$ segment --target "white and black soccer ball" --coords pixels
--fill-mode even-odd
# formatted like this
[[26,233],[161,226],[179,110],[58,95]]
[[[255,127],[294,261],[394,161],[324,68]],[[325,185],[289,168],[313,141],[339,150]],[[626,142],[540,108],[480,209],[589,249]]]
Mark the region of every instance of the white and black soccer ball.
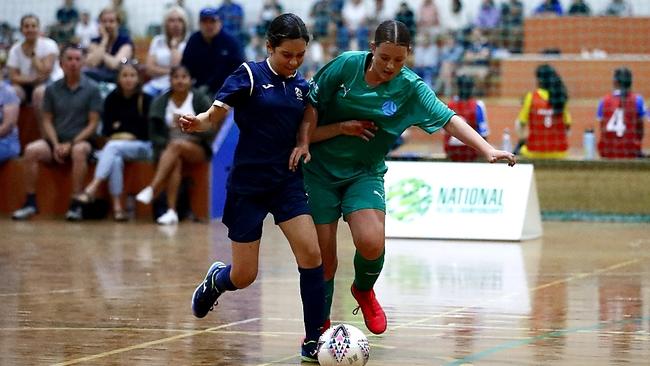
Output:
[[323,333],[319,339],[318,346],[318,361],[321,366],[337,366],[341,365],[352,366],[364,366],[368,361],[370,353],[370,349],[368,340],[361,330],[353,326],[346,324],[340,324],[331,327]]

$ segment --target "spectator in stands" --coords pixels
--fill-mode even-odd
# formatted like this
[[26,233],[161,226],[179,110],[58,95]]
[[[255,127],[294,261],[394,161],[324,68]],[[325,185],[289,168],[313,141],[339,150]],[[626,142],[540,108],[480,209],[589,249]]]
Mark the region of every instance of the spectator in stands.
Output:
[[87,11],[82,11],[80,21],[76,24],[74,34],[74,38],[76,42],[81,48],[86,49],[89,47],[92,39],[99,37],[99,27],[96,21],[90,17],[90,13]]
[[417,30],[417,26],[414,14],[412,10],[409,6],[407,2],[403,1],[400,5],[398,10],[395,16],[395,20],[399,21],[405,24],[410,32],[411,39],[415,39],[416,34]]
[[557,0],[543,0],[541,4],[536,7],[533,12],[533,15],[538,16],[563,16],[563,9],[561,3]]
[[499,40],[499,46],[515,53],[521,53],[523,42],[523,11],[524,13],[523,3],[519,0],[510,0],[501,4],[501,36]]
[[262,37],[265,35],[269,25],[270,25],[271,21],[284,12],[281,4],[276,0],[265,0],[262,8],[260,14],[260,20],[256,28],[256,32],[258,36]]
[[439,63],[439,49],[436,43],[432,41],[430,32],[421,32],[416,38],[416,44],[413,51],[413,56],[414,62],[413,67],[413,71],[419,75],[430,88],[432,87],[433,78],[437,75]]
[[152,102],[149,116],[150,124],[149,132],[154,151],[154,159],[158,162],[155,174],[151,183],[136,195],[136,200],[145,204],[149,204],[157,194],[164,190],[167,195],[167,203],[168,209],[166,213],[156,219],[159,225],[172,225],[178,223],[178,214],[176,210],[177,197],[181,182],[183,167],[188,164],[204,163],[210,161],[212,153],[211,145],[216,135],[215,131],[200,133],[186,134],[181,131],[178,122],[180,116],[187,114],[195,115],[210,108],[212,101],[207,95],[191,87],[191,78],[188,69],[183,65],[172,67],[170,74],[171,82],[171,89],[157,98]]
[[[110,8],[114,10],[117,16],[118,26],[118,30],[119,34],[128,37],[130,36],[130,31],[128,25],[128,14],[123,4],[123,0],[112,0],[112,4]],[[100,16],[101,19],[101,13]]]
[[242,45],[245,44],[245,35],[243,31],[244,17],[244,10],[239,4],[235,3],[231,0],[223,0],[222,5],[216,10],[222,24],[223,29],[232,36],[236,38]]
[[[456,81],[457,87],[457,93],[447,105],[451,109],[459,115],[465,118],[466,122],[486,140],[489,133],[488,123],[486,110],[484,102],[476,99],[473,95],[474,81],[472,77],[468,76],[459,76]],[[472,161],[476,160],[478,156],[478,152],[474,149],[466,145],[445,131],[445,143],[444,147],[447,158],[453,161]]]
[[57,43],[51,39],[40,35],[39,19],[33,13],[21,17],[20,26],[24,39],[16,43],[11,47],[7,60],[9,79],[16,94],[23,103],[31,103],[34,108],[38,120],[40,121],[41,106],[46,86],[62,77],[62,72],[58,62],[59,49]]
[[452,95],[453,81],[456,71],[463,57],[464,51],[463,45],[454,37],[450,35],[441,35],[440,40],[441,45],[440,52],[440,67],[439,76],[435,84],[435,92],[439,95]]
[[642,157],[642,144],[644,133],[644,127],[649,121],[644,101],[642,96],[631,91],[632,81],[632,73],[628,68],[624,67],[614,70],[614,91],[606,96],[598,103],[597,120],[600,127],[600,138],[598,144],[598,150],[601,157],[608,158],[629,158]]
[[571,117],[567,109],[568,93],[560,76],[553,67],[547,64],[542,64],[536,68],[536,75],[538,88],[534,91],[526,94],[522,108],[519,114],[517,124],[520,140],[517,149],[524,156],[528,158],[557,159],[566,157],[568,148],[567,133],[571,124]]
[[463,4],[461,0],[451,0],[451,7],[450,11],[445,14],[443,18],[443,25],[444,29],[452,33],[454,37],[458,36],[465,30],[471,26],[472,16],[469,10]]
[[354,50],[358,50],[361,45],[358,41],[358,37],[359,33],[367,32],[367,21],[371,15],[365,3],[361,0],[349,0],[345,2],[342,11],[342,17],[343,27],[339,26],[337,30],[337,37],[341,38],[337,43],[340,43],[339,50],[347,50],[348,47],[344,47],[345,42],[342,39],[345,34],[350,42],[349,44],[349,49]]
[[417,29],[421,32],[428,32],[432,36],[436,36],[440,33],[441,29],[441,23],[439,11],[436,2],[433,0],[423,0],[418,11],[417,16]]
[[69,42],[73,36],[75,26],[79,20],[79,13],[74,4],[74,0],[65,0],[63,6],[57,10],[56,15],[57,23],[51,27],[50,36],[60,44],[65,44]]
[[507,2],[502,3],[501,8],[501,18],[500,16],[502,26],[507,27],[519,27],[523,26],[524,13],[524,9],[523,4],[520,0],[510,0]]
[[123,189],[123,170],[125,161],[140,160],[148,160],[152,158],[152,146],[149,140],[148,121],[148,116],[151,97],[142,91],[137,69],[132,63],[125,63],[118,68],[117,87],[107,97],[104,103],[103,123],[102,135],[110,139],[99,154],[99,159],[95,171],[94,180],[75,198],[82,203],[92,202],[101,184],[108,179],[109,192],[112,198],[113,214],[115,221],[125,221],[129,218],[122,208],[121,197]]
[[[43,122],[44,138],[30,143],[24,149],[24,184],[27,194],[24,206],[13,213],[13,219],[20,220],[28,219],[38,212],[36,198],[36,184],[40,162],[62,164],[68,161],[72,161],[72,191],[73,197],[82,192],[83,184],[87,171],[87,161],[92,149],[92,141],[98,126],[102,103],[98,86],[93,81],[82,75],[81,70],[83,63],[83,50],[68,45],[62,50],[61,61],[64,77],[48,86],[43,101]],[[82,220],[81,205],[74,198],[66,215],[67,220]]]
[[167,8],[174,7],[172,6],[177,6],[183,9],[186,15],[187,19],[187,30],[188,34],[194,32],[195,30],[194,20],[193,15],[194,14],[189,7],[185,4],[185,0],[174,0],[174,1],[168,4],[167,3]]
[[2,80],[2,74],[0,71],[0,164],[9,159],[17,157],[20,152],[20,144],[17,126],[17,122],[18,118],[20,101],[13,88]]
[[633,10],[631,5],[628,0],[611,0],[604,11],[604,15],[610,16],[614,16],[625,17],[633,16]]
[[222,23],[215,8],[203,8],[199,15],[199,31],[194,33],[188,40],[181,62],[189,71],[195,82],[194,85],[210,96],[214,95],[222,85],[226,77],[244,62],[243,50],[238,41],[231,35],[222,31]]
[[471,30],[468,41],[466,43],[461,65],[457,70],[456,75],[470,75],[473,79],[479,83],[482,88],[481,91],[484,91],[488,75],[489,75],[489,65],[493,46],[489,42],[482,29],[478,28],[475,28]]
[[[388,9],[385,4],[385,0],[374,0],[369,3],[369,13],[366,26],[368,30],[376,28],[377,25],[386,20],[394,19],[393,18],[392,14],[389,14]],[[360,43],[361,47],[365,45]]]
[[171,67],[179,65],[186,45],[188,35],[187,16],[183,8],[176,6],[172,6],[166,10],[163,20],[164,28],[164,33],[156,36],[152,40],[150,44],[146,64],[146,72],[152,78],[143,87],[144,92],[154,97],[170,88],[169,74]]
[[133,55],[134,47],[131,39],[127,35],[119,34],[119,22],[118,13],[112,8],[104,8],[99,15],[100,25],[100,37],[92,39],[88,49],[88,55],[86,59],[86,65],[88,68],[83,72],[89,77],[100,82],[114,83],[117,69],[122,61],[129,60]]
[[328,35],[328,27],[331,20],[330,8],[329,5],[328,0],[316,0],[312,6],[310,12],[310,16],[312,19],[312,30],[313,38],[317,40]]
[[591,14],[591,10],[588,4],[583,0],[573,0],[570,6],[568,11],[568,15],[575,16],[590,16]]
[[494,0],[483,0],[477,17],[474,22],[474,26],[486,32],[496,29],[499,24],[500,18],[500,9],[495,5]]

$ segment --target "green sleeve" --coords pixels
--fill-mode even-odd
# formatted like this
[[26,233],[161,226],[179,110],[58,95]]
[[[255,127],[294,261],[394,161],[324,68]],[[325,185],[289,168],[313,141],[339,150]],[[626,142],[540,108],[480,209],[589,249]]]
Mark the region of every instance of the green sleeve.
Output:
[[443,128],[455,113],[448,106],[438,99],[435,94],[422,80],[418,79],[415,83],[415,89],[409,101],[410,106],[411,116],[417,120],[414,124],[430,134],[435,132],[441,128]]
[[317,108],[327,105],[331,101],[342,82],[343,71],[348,57],[346,54],[342,54],[332,60],[324,66],[315,74],[310,82],[309,100],[313,106]]

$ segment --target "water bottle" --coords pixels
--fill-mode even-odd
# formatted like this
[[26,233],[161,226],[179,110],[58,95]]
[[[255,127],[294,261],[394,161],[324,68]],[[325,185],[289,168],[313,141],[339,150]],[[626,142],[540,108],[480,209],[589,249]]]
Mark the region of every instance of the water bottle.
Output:
[[584,159],[587,160],[595,160],[595,137],[593,129],[585,129],[583,137]]
[[501,149],[508,152],[512,152],[512,145],[510,132],[508,128],[505,128],[503,132]]

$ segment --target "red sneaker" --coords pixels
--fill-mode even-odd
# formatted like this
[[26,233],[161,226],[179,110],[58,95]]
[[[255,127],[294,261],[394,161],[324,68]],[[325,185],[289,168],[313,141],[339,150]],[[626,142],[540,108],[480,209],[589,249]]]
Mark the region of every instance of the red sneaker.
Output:
[[351,288],[352,295],[355,298],[359,305],[352,313],[356,315],[360,308],[363,315],[366,326],[373,334],[382,334],[387,329],[387,321],[386,316],[381,306],[376,299],[375,294],[373,289],[366,291],[361,291],[356,288],[354,283]]

